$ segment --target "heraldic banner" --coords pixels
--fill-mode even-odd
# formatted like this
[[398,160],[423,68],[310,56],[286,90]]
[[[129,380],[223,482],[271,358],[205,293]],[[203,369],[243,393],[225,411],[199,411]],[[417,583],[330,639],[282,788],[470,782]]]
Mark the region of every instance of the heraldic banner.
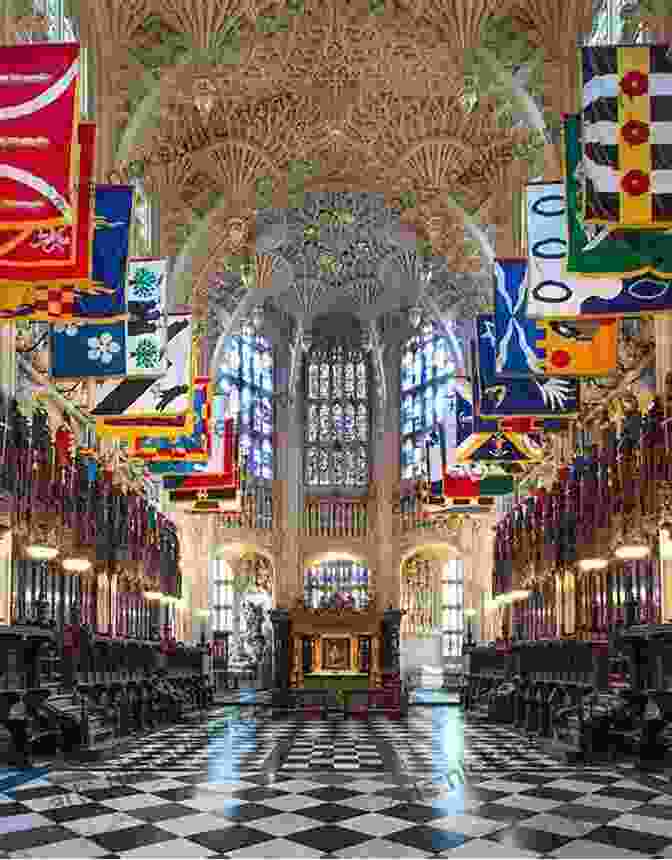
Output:
[[[54,227],[72,222],[76,181],[77,153],[76,138],[79,121],[79,44],[37,43],[0,47],[0,138],[4,143],[0,160],[0,230],[3,234],[0,247],[12,239],[4,231],[33,231],[38,227]],[[25,238],[19,232],[14,238]]]
[[53,325],[51,331],[51,375],[56,379],[122,377],[127,375],[126,312],[126,273],[133,195],[131,186],[105,186],[96,186],[96,212],[92,259],[92,280],[96,292],[79,295],[78,314],[96,319],[96,323],[70,323]]
[[208,462],[212,449],[211,406],[211,389],[209,377],[198,377],[194,380],[193,399],[194,429],[190,435],[183,435],[171,440],[160,435],[136,437],[133,441],[128,452],[133,457],[150,462],[159,461]]
[[[96,394],[96,405],[91,414],[100,420],[99,432],[105,432],[103,428],[107,422],[113,427],[115,417],[132,418],[141,428],[143,420],[182,416],[191,409],[192,326],[190,313],[169,314],[166,354],[166,373],[158,379],[129,378],[119,381],[107,381],[99,385]],[[193,353],[198,351],[198,340]]]
[[564,183],[529,183],[526,190],[526,200],[529,261],[527,313],[529,317],[542,319],[573,318],[586,315],[583,301],[594,296],[609,299],[617,297],[622,289],[621,278],[603,279],[577,277],[566,272],[567,246],[567,225]]
[[672,158],[667,140],[670,134],[672,89],[672,59],[667,45],[631,46],[586,46],[582,50],[583,84],[583,135],[584,213],[586,222],[644,228],[672,227]]
[[605,376],[615,371],[617,359],[617,324],[615,320],[583,321],[538,320],[527,317],[528,263],[525,259],[496,259],[495,264],[495,303],[496,374],[507,377],[538,375],[571,376]]
[[78,296],[94,288],[91,282],[91,249],[93,230],[93,205],[92,182],[93,178],[96,126],[92,123],[82,123],[79,128],[79,175],[74,222],[63,226],[39,228],[10,244],[0,258],[0,319],[20,318],[46,321],[79,317]]
[[135,258],[129,261],[127,275],[127,303],[129,314],[127,336],[127,376],[132,377],[156,378],[163,375],[166,369],[166,293],[167,259]]
[[620,229],[584,223],[581,205],[582,184],[581,118],[577,115],[566,117],[564,125],[568,247],[566,266],[568,272],[585,277],[601,278],[610,277],[627,279],[645,274],[650,279],[672,277],[672,234],[663,229]]
[[495,419],[518,416],[568,418],[578,415],[580,391],[578,380],[574,378],[550,377],[508,378],[496,375],[496,344],[494,315],[479,315],[477,319],[477,371],[474,375],[474,399],[481,417]]

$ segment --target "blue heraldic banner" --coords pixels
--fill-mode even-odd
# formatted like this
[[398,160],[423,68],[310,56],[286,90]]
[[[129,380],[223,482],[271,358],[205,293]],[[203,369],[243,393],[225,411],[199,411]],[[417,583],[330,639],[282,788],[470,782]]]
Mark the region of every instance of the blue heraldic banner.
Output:
[[[484,420],[478,414],[478,404],[474,408],[474,385],[466,380],[459,380],[456,385],[456,443],[455,460],[457,464],[476,463],[496,463],[503,464],[524,463],[541,459],[541,451],[535,439],[527,434],[501,432],[498,428],[498,422],[493,420]],[[473,341],[471,347],[473,355],[477,351]]]
[[57,379],[68,379],[92,377],[99,378],[124,376],[126,366],[126,329],[125,322],[108,324],[87,324],[78,326],[74,324],[53,327],[51,337],[51,376]]
[[544,332],[538,326],[536,320],[527,317],[528,280],[527,275],[527,260],[519,259],[495,260],[495,290],[494,299],[495,345],[496,355],[495,370],[498,375],[507,376],[529,376],[540,372],[537,341],[544,337]]
[[95,227],[92,254],[92,280],[103,292],[94,295],[82,294],[77,296],[75,302],[75,314],[95,318],[117,315],[126,312],[125,283],[133,202],[133,188],[129,186],[119,186],[97,185],[95,195]]
[[524,416],[535,417],[573,417],[578,414],[580,393],[578,380],[571,378],[543,377],[513,378],[498,376],[496,372],[496,340],[494,315],[480,315],[477,319],[477,372],[473,375],[476,388],[474,395],[479,404],[479,414],[483,417],[493,419]]
[[[87,316],[97,319],[108,316],[117,318],[126,311],[125,283],[134,190],[129,186],[96,186],[96,213],[93,252],[92,279],[99,289],[97,294],[77,294],[75,312],[78,316]],[[51,376],[56,379],[121,377],[126,375],[127,354],[126,321],[105,323],[69,323],[51,326]]]

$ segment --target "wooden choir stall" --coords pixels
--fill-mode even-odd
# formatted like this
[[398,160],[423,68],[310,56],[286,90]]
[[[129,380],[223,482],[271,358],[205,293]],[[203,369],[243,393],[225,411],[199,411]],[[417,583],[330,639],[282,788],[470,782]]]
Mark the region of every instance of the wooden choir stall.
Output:
[[301,600],[289,613],[290,683],[291,688],[315,689],[352,690],[382,687],[383,612],[377,609],[373,600],[366,609],[336,608],[313,609],[305,608]]

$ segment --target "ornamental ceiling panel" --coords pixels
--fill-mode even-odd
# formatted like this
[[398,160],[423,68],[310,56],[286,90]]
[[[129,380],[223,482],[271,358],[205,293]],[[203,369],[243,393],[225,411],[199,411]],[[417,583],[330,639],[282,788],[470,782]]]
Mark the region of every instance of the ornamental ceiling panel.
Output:
[[[418,242],[431,242],[433,254],[443,256],[445,271],[479,272],[482,260],[465,238],[464,225],[450,200],[457,199],[475,215],[503,183],[517,144],[526,141],[527,130],[505,128],[494,103],[482,101],[473,106],[467,97],[459,59],[479,41],[483,24],[494,11],[501,11],[501,0],[421,0],[388,2],[382,15],[369,14],[369,0],[305,0],[296,14],[284,0],[153,0],[153,9],[174,35],[183,34],[190,61],[160,71],[160,117],[129,150],[128,158],[143,164],[152,188],[165,188],[165,222],[178,224],[191,211],[212,213],[207,242],[194,253],[190,288],[199,315],[212,289],[214,305],[228,302],[216,294],[237,289],[222,275],[227,257],[256,249],[281,254],[292,271],[292,285],[276,296],[309,316],[337,301],[347,301],[360,316],[411,298],[416,280],[405,274],[404,289],[393,291],[379,273],[379,263],[402,248],[415,253]],[[236,218],[249,226],[234,251],[219,229]],[[438,276],[432,287],[443,307],[455,306],[453,283]],[[226,60],[218,52],[235,16],[238,21],[233,62],[231,39]],[[203,111],[195,85],[206,80],[213,104]],[[284,16],[284,25],[272,33],[265,31],[260,16]],[[348,210],[353,220],[325,217],[322,211]],[[308,165],[297,192],[296,166]],[[480,291],[471,296],[480,306]],[[305,202],[295,206],[301,191]]]

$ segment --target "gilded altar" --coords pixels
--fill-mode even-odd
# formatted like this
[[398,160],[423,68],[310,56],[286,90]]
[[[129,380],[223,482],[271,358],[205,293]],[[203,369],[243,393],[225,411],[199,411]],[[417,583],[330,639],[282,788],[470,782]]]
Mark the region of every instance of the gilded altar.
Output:
[[366,676],[368,687],[380,687],[382,682],[383,614],[371,601],[366,609],[342,608],[314,609],[305,607],[301,601],[289,612],[290,660],[290,687],[301,688],[305,686],[304,666],[305,662],[304,650],[309,642],[311,680],[333,676],[341,678],[351,677],[359,682]]

